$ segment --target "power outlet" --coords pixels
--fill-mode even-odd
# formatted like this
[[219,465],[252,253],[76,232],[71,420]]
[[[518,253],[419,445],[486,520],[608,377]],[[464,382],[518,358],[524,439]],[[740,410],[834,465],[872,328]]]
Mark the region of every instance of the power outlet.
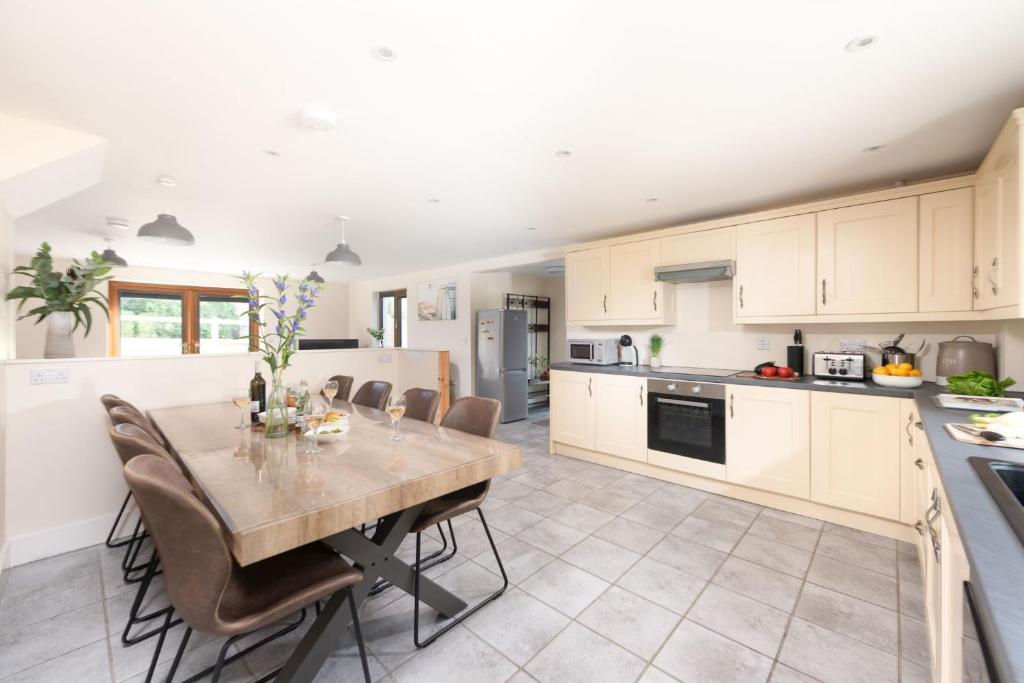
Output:
[[30,371],[30,385],[42,385],[51,384],[68,383],[70,374],[69,369],[65,368],[56,368],[34,369]]
[[766,351],[770,350],[770,343],[768,338],[757,338],[757,349],[760,351]]
[[840,339],[840,351],[844,353],[862,353],[866,344],[866,340],[858,339]]

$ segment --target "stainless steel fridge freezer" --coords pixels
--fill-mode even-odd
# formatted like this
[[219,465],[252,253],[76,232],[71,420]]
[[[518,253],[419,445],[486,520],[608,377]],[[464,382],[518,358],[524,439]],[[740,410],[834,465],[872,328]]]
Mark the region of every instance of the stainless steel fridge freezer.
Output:
[[527,358],[528,350],[528,322],[526,310],[477,310],[477,340],[476,395],[497,399],[502,402],[501,423],[510,422],[527,418],[527,398],[528,376]]

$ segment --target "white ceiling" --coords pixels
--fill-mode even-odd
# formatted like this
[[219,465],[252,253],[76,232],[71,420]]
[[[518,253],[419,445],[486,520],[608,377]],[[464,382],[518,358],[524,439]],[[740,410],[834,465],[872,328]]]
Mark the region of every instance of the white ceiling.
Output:
[[[125,217],[136,227],[167,211],[196,233],[197,247],[170,249],[129,238],[114,245],[132,264],[213,270],[305,271],[339,241],[332,215],[350,215],[349,240],[366,265],[332,277],[350,280],[530,250],[856,187],[972,169],[1013,107],[1024,104],[1024,1],[838,0],[717,1],[529,0],[501,4],[476,0],[391,1],[129,0],[0,0],[0,110],[101,135],[111,140],[104,183],[19,221],[15,248],[24,253],[46,238],[65,256],[99,247],[105,216]],[[328,104],[337,114],[337,128],[327,133],[302,129],[295,113],[308,102]],[[879,36],[877,44],[863,52],[844,52],[845,43],[866,33]],[[394,62],[375,60],[370,49],[383,43],[398,51]],[[174,176],[177,188],[157,185],[159,175]],[[876,143],[886,147],[869,155],[860,150]],[[265,158],[264,148],[280,150],[281,158]],[[572,149],[569,159],[554,156],[557,149]]]

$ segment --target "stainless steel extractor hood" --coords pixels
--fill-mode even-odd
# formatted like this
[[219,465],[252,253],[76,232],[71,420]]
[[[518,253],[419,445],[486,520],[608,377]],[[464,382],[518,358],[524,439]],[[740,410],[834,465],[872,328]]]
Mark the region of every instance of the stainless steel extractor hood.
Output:
[[655,280],[670,283],[696,283],[731,279],[735,273],[735,263],[732,259],[706,262],[657,267],[655,271]]

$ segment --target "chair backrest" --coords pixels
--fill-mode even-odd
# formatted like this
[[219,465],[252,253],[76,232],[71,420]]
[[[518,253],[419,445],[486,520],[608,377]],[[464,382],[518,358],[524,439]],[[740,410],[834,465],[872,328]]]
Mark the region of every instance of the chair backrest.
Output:
[[500,415],[501,407],[500,401],[493,399],[474,396],[469,396],[456,399],[441,421],[441,426],[447,428],[465,432],[488,438],[493,438]]
[[381,410],[386,408],[392,388],[392,384],[384,381],[368,381],[363,384],[352,398],[351,402],[357,404]]
[[132,411],[141,416],[144,416],[143,413],[132,404],[125,400],[113,394],[105,394],[100,397],[101,402],[108,412],[114,408],[120,407]]
[[177,613],[193,628],[217,634],[225,634],[226,630],[219,616],[220,605],[233,571],[233,560],[218,521],[194,494],[188,481],[174,465],[158,456],[146,454],[132,459],[124,468],[125,478],[144,516],[147,530],[154,539],[165,578],[166,590]]
[[348,401],[350,396],[354,379],[350,376],[342,375],[334,375],[329,379],[338,382],[338,390],[335,399],[343,401]]
[[160,445],[155,441],[147,431],[130,422],[126,422],[110,427],[110,437],[122,464],[126,464],[137,456],[145,454],[154,454],[166,459],[174,464],[174,458]]
[[165,439],[146,417],[131,409],[123,407],[114,407],[108,413],[113,424],[115,425],[128,423],[134,425],[147,432],[154,441],[162,446],[166,444]]
[[405,417],[432,423],[435,421],[440,398],[439,392],[435,390],[422,388],[412,388],[405,391],[406,409]]

